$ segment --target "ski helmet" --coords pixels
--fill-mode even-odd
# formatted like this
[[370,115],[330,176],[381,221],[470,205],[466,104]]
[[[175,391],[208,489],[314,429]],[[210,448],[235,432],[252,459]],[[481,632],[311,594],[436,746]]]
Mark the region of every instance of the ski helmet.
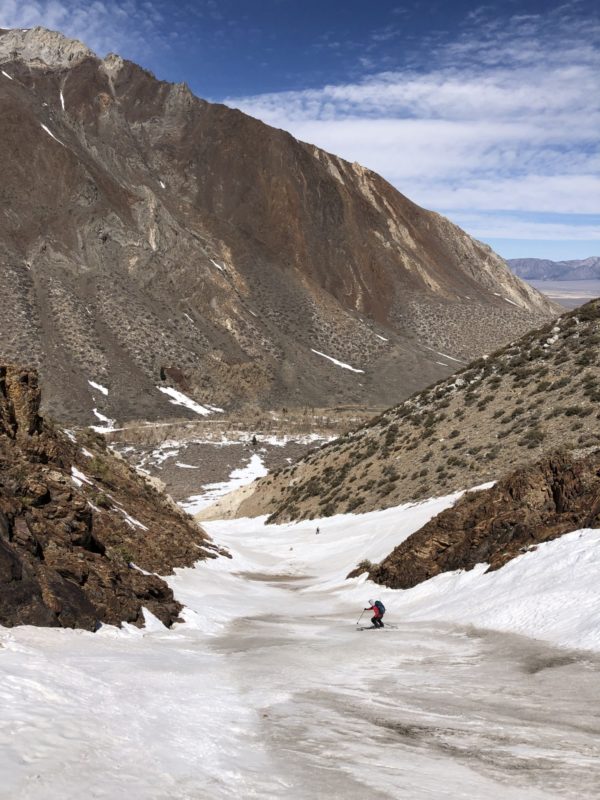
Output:
[[373,606],[375,602],[374,600],[370,599],[369,598],[368,603],[371,605],[369,606]]

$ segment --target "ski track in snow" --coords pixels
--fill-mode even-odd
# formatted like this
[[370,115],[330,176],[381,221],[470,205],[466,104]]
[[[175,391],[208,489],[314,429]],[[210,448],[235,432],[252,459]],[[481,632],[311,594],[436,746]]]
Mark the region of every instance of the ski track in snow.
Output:
[[[168,631],[148,613],[146,629],[104,627],[97,633],[27,627],[0,630],[0,798],[78,800],[82,797],[149,800],[258,798],[367,800],[551,800],[595,797],[600,780],[598,697],[599,656],[567,648],[600,649],[600,626],[597,613],[600,531],[576,531],[521,555],[500,570],[485,575],[485,564],[467,572],[445,573],[403,593],[376,586],[363,576],[347,581],[344,576],[364,557],[376,561],[456,499],[459,494],[363,515],[344,515],[293,524],[266,527],[264,518],[204,523],[213,540],[228,547],[233,557],[204,561],[167,579],[184,606],[184,622]],[[357,617],[371,596],[381,597],[387,608],[385,631],[357,632]]]

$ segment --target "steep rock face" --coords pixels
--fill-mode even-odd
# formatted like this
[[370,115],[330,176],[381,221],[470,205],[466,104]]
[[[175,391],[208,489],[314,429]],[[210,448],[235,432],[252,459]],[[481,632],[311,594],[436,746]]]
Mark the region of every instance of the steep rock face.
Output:
[[299,461],[258,481],[233,512],[239,516],[272,515],[272,521],[328,516],[346,512],[364,512],[449,493],[489,481],[555,448],[581,450],[600,445],[600,299],[577,309],[463,369],[392,408],[356,430],[314,452]]
[[215,549],[202,530],[119,459],[108,452],[100,436],[85,434],[79,443],[73,433],[63,434],[38,416],[40,394],[35,373],[12,365],[0,365],[0,624],[10,626],[25,624],[93,629],[101,622],[118,625],[124,621],[143,625],[142,608],[147,608],[168,626],[177,619],[181,607],[164,581],[152,572],[169,573],[174,566],[186,566],[215,553]]
[[556,453],[530,467],[517,470],[489,490],[467,493],[451,508],[441,513],[400,545],[384,560],[370,569],[370,578],[391,588],[407,589],[440,573],[460,569],[470,570],[478,563],[488,563],[490,570],[498,569],[530,547],[578,529],[600,527],[600,449],[583,460],[576,460],[564,453]]
[[[186,387],[202,403],[231,407],[242,403],[279,404],[390,403],[452,371],[458,362],[491,349],[556,311],[546,299],[514,277],[497,255],[440,216],[417,207],[378,176],[228,108],[199,100],[183,85],[168,85],[114,54],[101,61],[80,44],[43,30],[0,32],[0,167],[3,176],[0,197],[7,213],[0,218],[0,290],[10,301],[0,322],[1,355],[39,365],[48,409],[60,418],[92,422],[92,409],[119,421],[192,413],[172,406],[156,386]],[[362,373],[338,367],[317,353],[325,353]],[[107,386],[108,396],[93,391],[88,380]]]

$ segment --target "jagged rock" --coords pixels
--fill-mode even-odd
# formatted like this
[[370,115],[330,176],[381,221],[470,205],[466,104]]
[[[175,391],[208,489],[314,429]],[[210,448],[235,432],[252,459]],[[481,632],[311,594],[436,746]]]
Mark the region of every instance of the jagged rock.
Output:
[[[36,373],[11,365],[0,365],[0,624],[8,626],[23,624],[85,628],[93,631],[100,622],[118,625],[124,621],[142,625],[144,606],[168,626],[177,620],[181,607],[166,584],[158,575],[141,573],[132,563],[149,572],[170,573],[175,566],[181,567],[217,553],[203,531],[122,461],[108,452],[100,436],[85,433],[81,446],[56,430],[39,416],[40,395]],[[87,476],[85,481],[72,478],[72,468]],[[88,456],[82,454],[82,444]]]
[[[506,477],[491,489],[467,493],[451,508],[441,513],[401,544],[384,560],[370,569],[369,578],[394,589],[406,589],[443,572],[461,569],[470,570],[478,563],[488,563],[490,570],[498,569],[528,548],[581,528],[600,528],[600,449],[584,459],[576,459],[565,453],[556,453],[529,467],[520,469]],[[350,576],[363,571],[361,567]]]

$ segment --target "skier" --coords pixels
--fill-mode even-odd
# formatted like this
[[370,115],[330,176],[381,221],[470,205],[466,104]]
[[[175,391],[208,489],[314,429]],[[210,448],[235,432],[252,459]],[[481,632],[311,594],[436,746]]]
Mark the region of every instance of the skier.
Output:
[[374,612],[374,615],[371,620],[373,627],[378,628],[383,628],[384,624],[382,618],[385,613],[385,608],[383,604],[380,600],[373,600],[369,599],[369,606],[363,610],[369,610]]

